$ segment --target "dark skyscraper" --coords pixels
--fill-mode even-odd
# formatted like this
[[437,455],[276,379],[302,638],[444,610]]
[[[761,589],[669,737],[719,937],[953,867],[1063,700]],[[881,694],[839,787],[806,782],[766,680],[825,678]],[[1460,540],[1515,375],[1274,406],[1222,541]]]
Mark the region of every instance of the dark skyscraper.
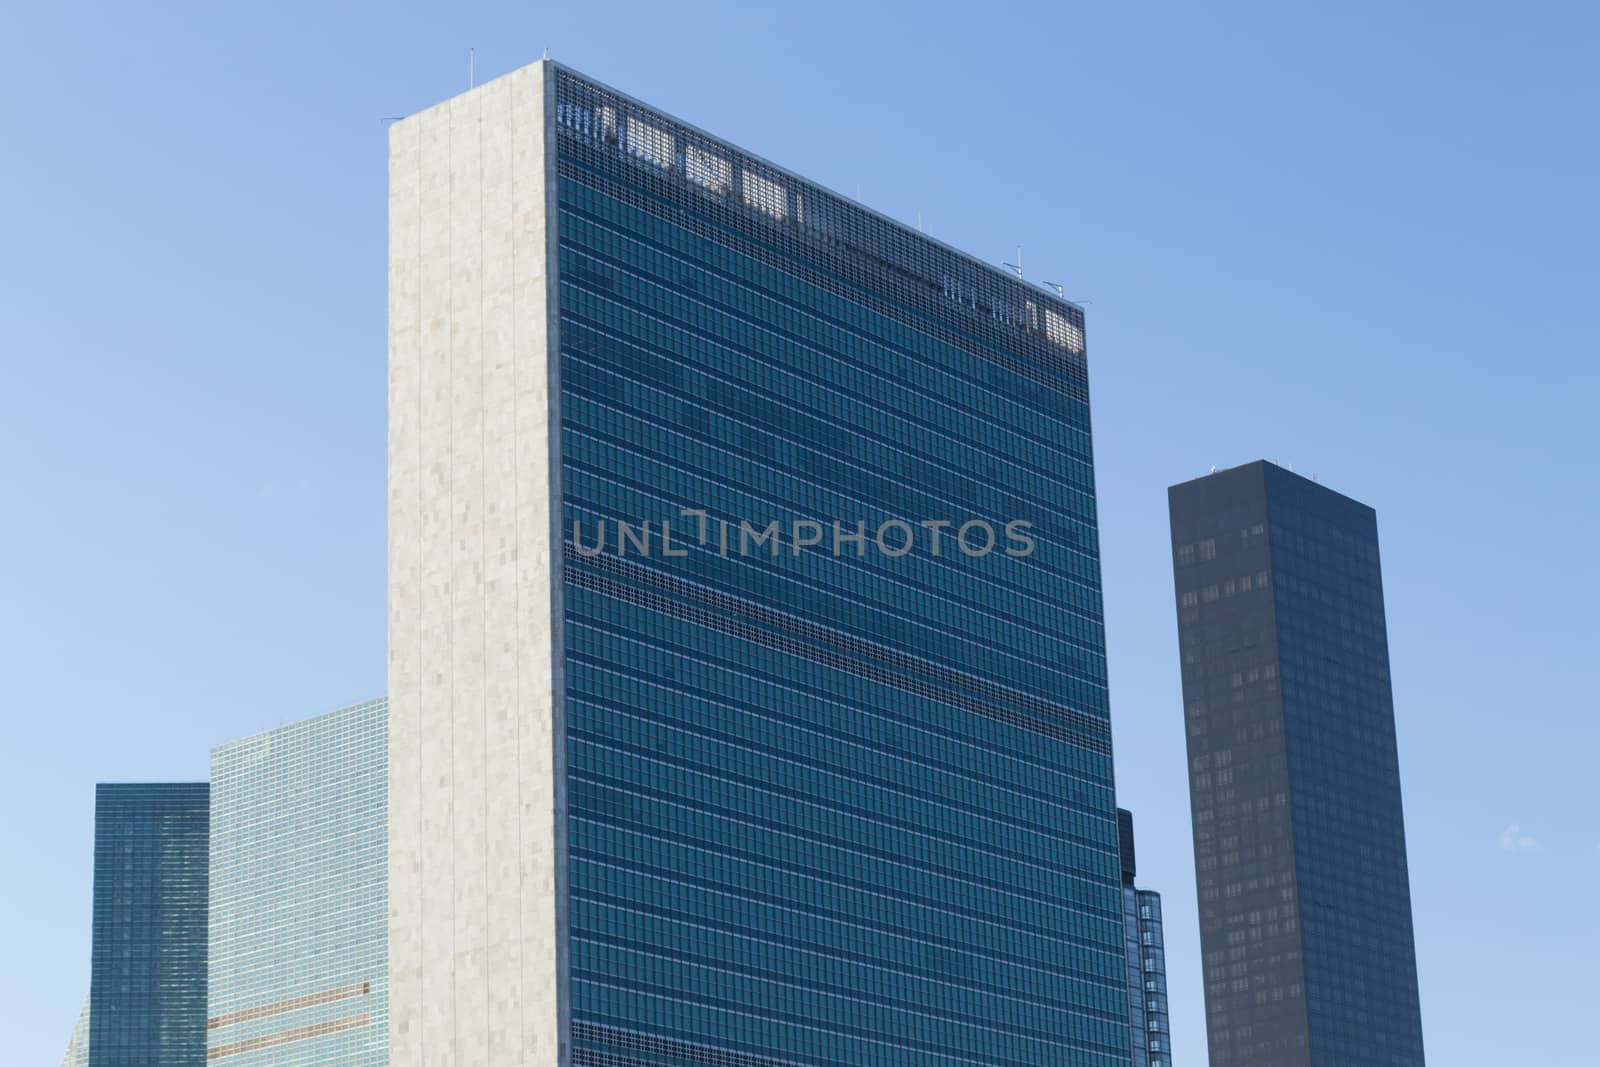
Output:
[[131,1067],[136,1064],[187,1067],[206,1063],[206,967],[209,825],[209,789],[207,783],[157,783],[149,784],[100,784],[96,793],[93,914],[88,1067]]
[[1257,462],[1175,486],[1169,490],[1210,1055],[1212,1067],[1421,1067],[1424,1060],[1375,511],[1272,464]]

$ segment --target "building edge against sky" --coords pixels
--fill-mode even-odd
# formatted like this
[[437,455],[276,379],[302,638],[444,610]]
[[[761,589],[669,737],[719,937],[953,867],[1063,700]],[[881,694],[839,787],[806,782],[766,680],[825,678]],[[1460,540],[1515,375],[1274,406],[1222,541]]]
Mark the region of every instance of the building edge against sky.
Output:
[[61,1067],[87,1067],[89,1046],[89,1015],[90,1005],[89,998],[85,997],[84,1001],[61,1062]]
[[387,704],[378,698],[216,747],[212,752],[207,1059],[234,1067],[295,1067],[334,1063],[347,1067],[380,1067],[387,1062]]
[[1371,508],[1271,463],[1256,462],[1171,487],[1169,498],[1210,1061],[1218,1067],[1290,1067],[1329,1062],[1421,1067],[1424,1062],[1404,827],[1375,512]]
[[[446,1048],[466,1060],[597,1064],[635,1049],[677,1059],[791,1053],[818,1062],[910,1062],[1027,1061],[1040,1048],[1070,1049],[1084,1064],[1126,1062],[1127,996],[1081,309],[568,71],[542,62],[393,124],[390,134],[390,863],[391,1057],[406,1066]],[[560,549],[569,516],[640,519],[674,503],[732,516],[762,502],[802,513],[848,505],[873,518],[1039,511],[1041,555],[1032,561],[797,563],[790,574],[693,552],[677,572],[661,561],[580,563]],[[711,771],[743,762],[785,784],[770,789]],[[881,907],[866,960],[841,947]],[[783,752],[806,745],[822,769],[798,780]],[[871,826],[851,805],[871,798],[895,815]],[[983,937],[963,913],[999,922]],[[903,969],[892,994],[884,960]]]
[[1132,1067],[1173,1067],[1161,898],[1158,892],[1136,886],[1137,866],[1132,812],[1119,808],[1117,812],[1126,944],[1129,975],[1129,1011],[1132,1051]]

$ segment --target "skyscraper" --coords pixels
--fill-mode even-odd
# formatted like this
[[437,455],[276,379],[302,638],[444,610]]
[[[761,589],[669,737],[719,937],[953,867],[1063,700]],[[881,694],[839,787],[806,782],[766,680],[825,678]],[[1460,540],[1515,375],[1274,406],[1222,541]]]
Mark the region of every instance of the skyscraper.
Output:
[[205,1026],[208,787],[203,783],[98,784],[96,791],[91,977],[88,1009],[88,1067],[158,1064],[168,1067],[198,1067],[206,1062]]
[[1172,1067],[1170,1024],[1161,899],[1158,892],[1136,887],[1137,867],[1132,815],[1126,809],[1117,809],[1119,835],[1126,950],[1128,965],[1129,1003],[1133,1067]]
[[380,1067],[387,1062],[387,846],[385,816],[387,799],[386,702],[377,699],[217,747],[212,756],[210,927],[207,1059],[231,1067],[294,1067],[335,1063],[345,1067]]
[[390,1001],[392,1062],[765,1067],[1127,1065],[1130,1043],[1082,310],[571,71],[541,62],[394,124],[390,144]]
[[61,1067],[88,1067],[89,1032],[89,1002],[86,997],[62,1058]]
[[1375,512],[1370,508],[1270,463],[1258,462],[1171,487],[1169,493],[1210,1052],[1213,1067],[1420,1067],[1424,1063],[1401,800]]

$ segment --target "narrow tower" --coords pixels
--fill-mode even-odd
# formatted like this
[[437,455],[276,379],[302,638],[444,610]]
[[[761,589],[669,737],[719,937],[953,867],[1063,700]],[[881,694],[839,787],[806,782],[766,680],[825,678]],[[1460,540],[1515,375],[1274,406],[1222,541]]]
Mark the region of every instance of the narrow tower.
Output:
[[206,1062],[206,991],[209,793],[207,783],[102,783],[96,788],[91,983],[87,1015],[89,1067],[121,1067],[128,1064],[159,1064],[174,1067],[202,1067]]
[[1419,1067],[1424,1064],[1405,841],[1375,512],[1364,505],[1270,463],[1258,462],[1174,486],[1169,493],[1210,1055],[1212,1067],[1337,1067],[1348,1064]]

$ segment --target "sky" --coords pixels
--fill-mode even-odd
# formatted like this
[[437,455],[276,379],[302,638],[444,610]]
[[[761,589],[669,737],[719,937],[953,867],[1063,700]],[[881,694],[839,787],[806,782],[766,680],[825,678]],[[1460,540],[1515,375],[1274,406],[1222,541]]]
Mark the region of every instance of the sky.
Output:
[[549,55],[990,261],[1012,261],[1020,243],[1029,277],[1059,282],[1087,314],[1119,801],[1137,814],[1141,881],[1165,894],[1175,1064],[1205,1063],[1204,1023],[1165,488],[1211,469],[1269,457],[1375,507],[1379,517],[1427,1051],[1436,1064],[1592,1066],[1593,962],[1600,953],[1600,739],[1594,682],[1600,576],[1595,295],[1600,278],[1600,91],[1592,60],[1600,9],[1575,3],[1249,4],[911,3],[309,4],[12,4],[0,16],[0,806],[10,812],[0,862],[0,1059],[13,1064],[57,1062],[88,984],[93,783],[206,777],[211,746],[384,692],[386,117],[411,113],[467,88],[470,48],[480,81]]

